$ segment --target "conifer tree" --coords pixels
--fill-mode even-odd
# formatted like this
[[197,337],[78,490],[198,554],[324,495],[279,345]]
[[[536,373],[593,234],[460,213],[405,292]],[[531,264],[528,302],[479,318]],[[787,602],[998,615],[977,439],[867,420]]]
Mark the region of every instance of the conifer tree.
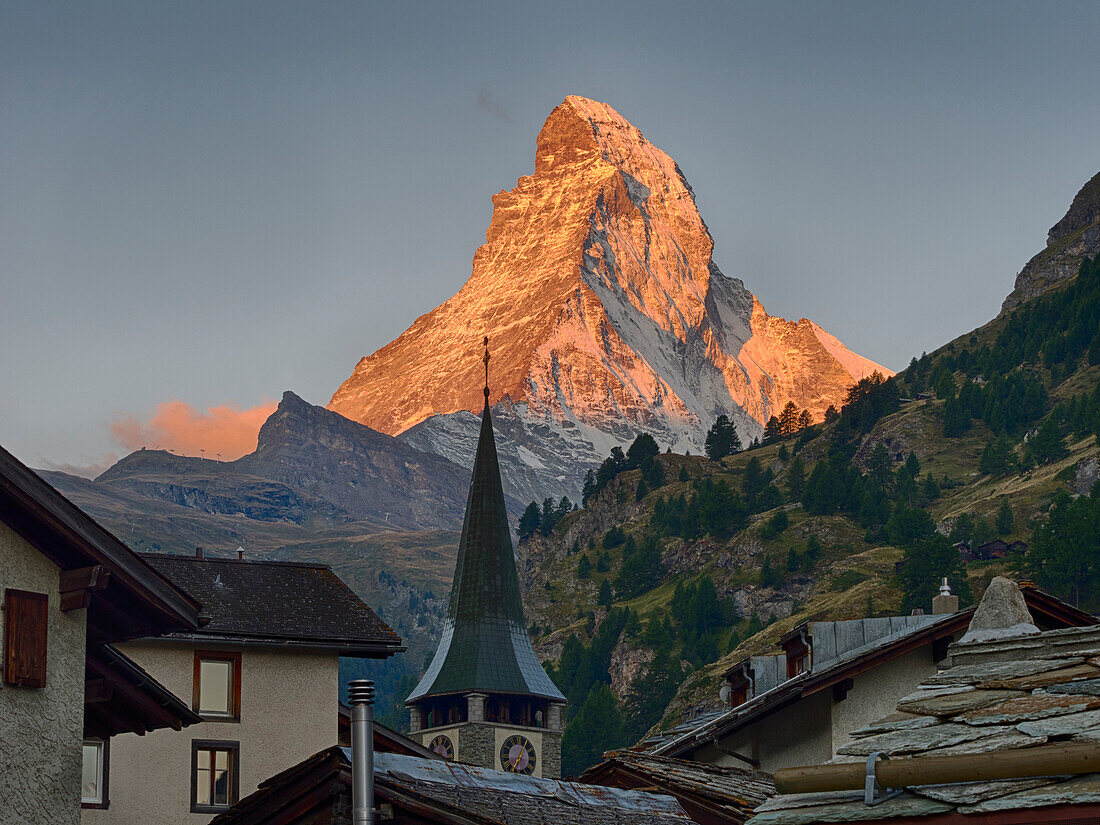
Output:
[[707,456],[714,460],[719,460],[726,456],[735,454],[741,450],[741,442],[734,426],[726,415],[719,415],[714,424],[707,432],[705,443],[705,449]]
[[784,438],[792,437],[799,428],[798,424],[799,418],[799,408],[795,405],[793,401],[788,401],[779,415],[779,435]]
[[600,606],[610,607],[613,601],[612,593],[612,589],[609,581],[605,579],[601,584],[598,595],[597,602]]
[[523,538],[538,530],[540,525],[540,510],[537,502],[531,501],[518,521],[518,526],[517,530],[520,537]]
[[1014,516],[1012,508],[1007,499],[1003,500],[997,513],[995,524],[996,530],[999,535],[1005,536],[1011,533],[1014,527]]

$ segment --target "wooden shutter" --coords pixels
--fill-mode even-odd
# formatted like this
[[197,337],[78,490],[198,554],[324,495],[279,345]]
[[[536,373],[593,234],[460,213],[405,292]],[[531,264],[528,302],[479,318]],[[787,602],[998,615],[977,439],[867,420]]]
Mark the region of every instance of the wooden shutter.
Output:
[[46,683],[48,605],[46,594],[9,589],[5,593],[4,635],[5,639],[5,682],[10,685],[39,688],[44,687]]

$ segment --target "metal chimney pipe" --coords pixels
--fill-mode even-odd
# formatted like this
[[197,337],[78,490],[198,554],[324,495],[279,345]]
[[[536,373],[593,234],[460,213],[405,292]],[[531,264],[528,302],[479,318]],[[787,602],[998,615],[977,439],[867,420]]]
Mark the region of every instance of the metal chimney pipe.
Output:
[[351,708],[352,794],[352,825],[374,825],[374,759],[373,736],[373,708],[375,689],[373,680],[360,679],[348,682],[348,695]]

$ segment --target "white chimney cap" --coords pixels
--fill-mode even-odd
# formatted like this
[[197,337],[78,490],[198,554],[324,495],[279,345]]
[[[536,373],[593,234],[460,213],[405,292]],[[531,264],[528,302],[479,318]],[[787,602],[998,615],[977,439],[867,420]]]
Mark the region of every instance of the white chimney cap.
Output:
[[942,583],[939,590],[939,594],[942,596],[951,596],[952,594],[951,588],[950,588],[947,577],[942,578]]

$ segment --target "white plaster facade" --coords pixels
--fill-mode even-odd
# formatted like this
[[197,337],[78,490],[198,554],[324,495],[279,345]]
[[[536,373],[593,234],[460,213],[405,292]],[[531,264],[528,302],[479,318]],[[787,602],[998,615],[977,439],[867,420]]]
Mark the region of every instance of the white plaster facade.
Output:
[[854,684],[842,701],[837,701],[830,689],[821,690],[738,730],[718,741],[718,748],[711,744],[695,753],[693,760],[721,765],[745,767],[745,762],[725,752],[732,751],[757,761],[761,770],[771,773],[780,768],[824,763],[833,757],[838,749],[851,740],[850,732],[893,713],[899,700],[938,669],[933,659],[931,645],[926,645],[854,676]]
[[194,650],[234,650],[242,652],[240,721],[208,721],[176,731],[160,730],[141,736],[125,734],[112,738],[109,769],[109,806],[105,809],[85,809],[81,821],[86,825],[197,825],[213,819],[212,813],[190,813],[192,740],[239,741],[239,790],[241,799],[255,791],[259,783],[338,742],[338,717],[335,699],[338,694],[338,657],[335,651],[306,651],[253,647],[234,647],[209,643],[194,644],[155,640],[119,644],[118,648],[175,694],[189,702],[193,694]]
[[[44,688],[29,688],[0,685],[0,825],[29,825],[35,823],[74,825],[80,821],[81,754],[83,731],[86,628],[86,609],[60,612],[59,568],[17,533],[0,520],[0,591],[10,588],[48,594],[48,612],[46,682]],[[4,616],[0,609],[0,643],[4,637]]]

